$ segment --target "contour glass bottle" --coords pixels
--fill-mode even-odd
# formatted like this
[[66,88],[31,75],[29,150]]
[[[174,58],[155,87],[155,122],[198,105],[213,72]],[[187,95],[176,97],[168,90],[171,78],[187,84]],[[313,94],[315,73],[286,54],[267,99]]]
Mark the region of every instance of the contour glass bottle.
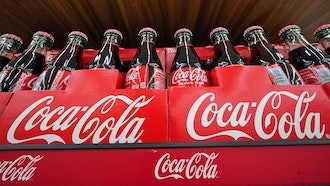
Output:
[[103,45],[94,58],[87,66],[88,69],[100,68],[113,69],[117,69],[121,72],[122,65],[119,56],[119,46],[123,38],[122,33],[119,31],[115,29],[107,29],[104,34]]
[[181,28],[175,32],[174,36],[176,43],[176,54],[173,61],[171,69],[170,84],[172,86],[178,86],[199,87],[210,86],[210,82],[209,80],[207,71],[203,68],[202,63],[193,46],[193,42],[192,33],[189,29],[185,28]]
[[258,26],[251,26],[245,30],[243,35],[251,50],[252,56],[251,61],[251,65],[261,65],[265,66],[268,72],[270,78],[275,85],[277,85],[304,84],[298,72],[281,53],[275,50],[269,43],[264,35],[264,31],[262,27]]
[[304,37],[301,32],[300,26],[295,25],[289,25],[282,28],[279,32],[279,37],[284,41],[289,52],[289,58],[290,62],[294,65],[299,72],[301,76],[306,84],[321,84],[330,82],[330,56],[324,52],[310,44]]
[[156,51],[156,46],[155,41],[156,43],[157,34],[155,30],[149,27],[144,27],[146,28],[141,29],[138,34],[140,42],[136,53],[134,57],[129,66],[129,69],[126,75],[125,82],[125,89],[166,89],[166,76]]
[[2,70],[3,69],[5,65],[7,65],[10,60],[13,59],[14,55],[21,46],[23,44],[23,40],[20,37],[13,34],[11,34],[7,33],[0,36],[0,70]]
[[214,57],[212,65],[214,67],[221,67],[231,65],[245,65],[246,63],[245,61],[239,54],[235,49],[231,43],[228,36],[229,33],[227,29],[223,27],[217,27],[210,32],[210,38],[213,44],[214,48]]
[[84,33],[77,31],[72,31],[68,36],[68,40],[66,44],[62,50],[54,59],[50,61],[46,68],[39,77],[34,86],[32,90],[61,90],[65,89],[67,83],[70,77],[71,71],[77,69],[82,69],[83,67],[81,63],[81,59],[83,51],[88,41],[88,37]]
[[35,82],[35,81],[40,74],[45,68],[45,54],[54,41],[54,37],[50,34],[46,32],[39,31],[34,33],[31,41],[27,49],[23,51],[20,55],[8,63],[0,73],[0,91],[7,92],[19,90],[30,90]]

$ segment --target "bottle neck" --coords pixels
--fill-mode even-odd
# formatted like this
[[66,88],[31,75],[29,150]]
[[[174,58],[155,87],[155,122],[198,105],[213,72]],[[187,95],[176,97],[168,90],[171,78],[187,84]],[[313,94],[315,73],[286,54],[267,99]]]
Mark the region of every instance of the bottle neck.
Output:
[[247,42],[250,47],[252,55],[251,64],[256,65],[264,65],[273,64],[282,60],[277,53],[268,42],[263,33],[263,31],[259,30],[255,30],[245,36],[245,38]]
[[23,52],[34,52],[38,53],[42,55],[45,55],[46,51],[48,50],[52,43],[52,41],[46,37],[38,35],[37,35],[33,37],[29,45],[25,51]]
[[84,68],[83,67],[80,61],[81,59],[84,47],[84,44],[82,40],[81,39],[73,38],[69,38],[67,43],[60,53],[60,54],[55,57],[49,64],[47,68],[61,68],[66,69],[70,71],[74,69],[80,68]]
[[130,65],[130,67],[137,66],[145,65],[152,66],[162,69],[162,66],[159,59],[157,54],[155,40],[156,42],[156,36],[151,32],[142,32],[140,36],[140,44],[138,47],[138,48],[137,52]]
[[187,46],[192,47],[193,45],[192,37],[188,34],[184,33],[183,34],[179,34],[176,38],[176,47],[178,48]]
[[118,36],[113,34],[110,34],[105,36],[103,41],[103,45],[113,45],[119,47],[121,40]]
[[222,43],[220,42],[222,41],[229,41],[229,38],[227,34],[223,34],[219,33],[220,34],[216,34],[212,36],[212,38],[214,41],[214,45]]
[[245,40],[246,38],[247,43],[249,46],[254,45],[258,42],[268,43],[268,42],[263,33],[263,31],[259,30],[255,30],[245,35]]
[[238,64],[242,65],[246,63],[245,62],[244,59],[240,56],[234,48],[229,39],[227,34],[218,34],[214,36],[213,35],[214,45],[214,58],[212,66],[224,66]]
[[13,57],[13,56],[19,48],[20,47],[20,43],[17,41],[10,38],[1,38],[0,43],[0,56],[7,57],[5,58],[12,59]]
[[202,64],[200,59],[195,50],[192,43],[192,36],[187,33],[179,33],[176,37],[176,45],[177,49],[173,64],[172,65],[171,71],[173,71],[180,68],[191,67],[198,68],[202,68]]
[[281,35],[281,39],[283,40],[286,45],[287,49],[289,52],[298,48],[300,48],[306,46],[311,46],[311,45],[304,37],[301,33],[295,30],[289,30],[287,31]]
[[87,68],[103,68],[118,69],[122,68],[119,66],[121,65],[120,62],[118,51],[119,53],[119,46],[120,38],[116,37],[106,36],[104,39],[102,48],[100,49],[98,53],[94,58],[92,62],[87,65]]
[[155,41],[156,39],[153,34],[149,33],[145,33],[140,36],[140,40],[141,42],[138,48],[140,51],[141,58],[141,56],[145,56],[148,58],[144,60],[143,61],[147,64],[152,62],[154,60],[150,59],[153,58],[153,54],[157,53],[156,52],[156,46]]

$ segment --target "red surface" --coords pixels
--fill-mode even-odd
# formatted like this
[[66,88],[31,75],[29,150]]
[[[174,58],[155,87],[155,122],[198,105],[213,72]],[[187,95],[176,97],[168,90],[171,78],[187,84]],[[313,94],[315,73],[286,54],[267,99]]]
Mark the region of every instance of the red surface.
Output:
[[69,80],[66,90],[50,91],[18,91],[14,92],[12,98],[0,119],[0,144],[36,144],[59,143],[68,144],[129,143],[152,142],[168,142],[167,97],[167,90],[133,90],[115,89],[121,86],[123,81],[120,73],[116,70],[101,70],[79,70],[73,71]]
[[330,113],[329,84],[321,85],[284,85],[280,86],[272,85],[264,66],[233,66],[231,67],[219,67],[211,71],[211,80],[216,87],[200,88],[191,88],[169,87],[169,105],[170,141],[174,142],[185,141],[212,141],[235,140],[268,140],[291,139],[311,139],[330,138]]
[[[300,146],[260,146],[189,148],[163,148],[141,149],[110,149],[32,150],[23,150],[1,151],[0,158],[0,181],[5,184],[18,185],[44,185],[48,183],[56,185],[159,185],[272,185],[330,184],[330,178],[328,167],[330,163],[330,145],[302,145]],[[21,170],[16,174],[12,174],[16,170]]]
[[12,93],[8,92],[0,92],[0,117],[1,115],[10,99],[10,98],[12,95]]

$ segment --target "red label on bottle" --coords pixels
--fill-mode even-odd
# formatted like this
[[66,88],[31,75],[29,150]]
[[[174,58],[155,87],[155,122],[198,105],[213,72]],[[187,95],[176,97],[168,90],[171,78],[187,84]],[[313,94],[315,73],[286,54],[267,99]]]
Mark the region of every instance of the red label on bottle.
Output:
[[149,89],[147,88],[156,89],[165,89],[166,87],[166,77],[164,71],[156,67],[148,66],[138,66],[130,69],[129,70],[126,75],[125,86],[126,89]]
[[[71,72],[66,70],[57,70],[56,74],[49,89],[50,90],[64,90],[66,87],[68,81],[70,77]],[[40,87],[40,85],[44,80],[46,75],[48,71],[49,70],[44,70],[40,75],[38,79],[35,83],[35,86],[33,87]],[[36,90],[38,90],[38,88],[33,88]]]
[[39,76],[37,76],[33,74],[28,72],[22,72],[20,76],[13,89],[13,91],[22,90],[31,90],[38,77]]
[[330,72],[329,68],[325,65],[316,65],[318,66],[313,66],[299,71],[299,73],[306,84],[321,84],[325,83],[330,82]]
[[[27,72],[21,72],[18,79],[13,87],[11,91],[24,90],[31,90],[38,77],[35,75],[31,73]],[[10,72],[10,70],[3,70],[0,74],[0,84],[4,79]]]
[[50,88],[50,90],[64,90],[70,77],[71,71],[63,70],[58,70],[52,84]]
[[199,87],[210,86],[210,84],[207,72],[204,70],[200,68],[192,67],[187,67],[185,68],[180,68],[175,71],[171,73],[171,83],[170,81],[171,86],[180,86]]
[[273,84],[278,85],[290,85],[290,82],[288,78],[284,72],[279,64],[270,64],[272,65],[267,65],[266,67],[268,71],[268,73]]

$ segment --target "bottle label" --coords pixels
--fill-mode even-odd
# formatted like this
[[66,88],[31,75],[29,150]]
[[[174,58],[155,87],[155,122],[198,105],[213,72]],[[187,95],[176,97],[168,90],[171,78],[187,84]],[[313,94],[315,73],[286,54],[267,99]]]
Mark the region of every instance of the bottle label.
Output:
[[290,81],[287,76],[282,69],[280,65],[276,63],[276,64],[267,65],[266,67],[268,71],[268,73],[270,77],[273,84],[278,85],[289,85],[291,84]]
[[125,82],[125,88],[128,89],[165,89],[166,87],[166,76],[164,72],[160,69],[156,67],[150,66],[137,66],[130,69],[129,70],[126,75]]
[[330,72],[329,68],[325,65],[318,65],[316,66],[312,66],[305,69],[299,71],[300,74],[302,78],[306,84],[321,84],[325,83],[330,82]]
[[171,78],[171,86],[180,86],[199,87],[210,86],[210,84],[208,76],[207,71],[204,70],[200,68],[192,67],[186,67],[184,68],[180,68],[175,71],[174,70],[171,74],[170,80]]
[[[70,77],[71,71],[63,70],[55,70],[56,74],[52,82],[51,83],[51,87],[50,85],[49,90],[64,90],[66,87],[68,81]],[[39,77],[35,83],[33,90],[39,90],[41,86],[41,83],[47,79],[50,79],[46,77],[49,73],[47,72],[53,69],[49,69],[42,72],[39,76]]]
[[[26,72],[19,70],[17,74],[15,74],[15,76],[19,76],[17,79],[15,78],[16,79],[11,81],[15,82],[15,81],[17,82],[13,84],[13,86],[9,85],[11,86],[7,89],[10,91],[25,90],[31,90],[38,77],[35,75],[29,72]],[[10,74],[11,70],[4,70],[0,72],[0,84],[2,83],[7,76],[8,75]]]
[[23,90],[31,90],[38,77],[38,76],[35,75],[31,73],[27,72],[22,72],[14,87],[12,91]]

